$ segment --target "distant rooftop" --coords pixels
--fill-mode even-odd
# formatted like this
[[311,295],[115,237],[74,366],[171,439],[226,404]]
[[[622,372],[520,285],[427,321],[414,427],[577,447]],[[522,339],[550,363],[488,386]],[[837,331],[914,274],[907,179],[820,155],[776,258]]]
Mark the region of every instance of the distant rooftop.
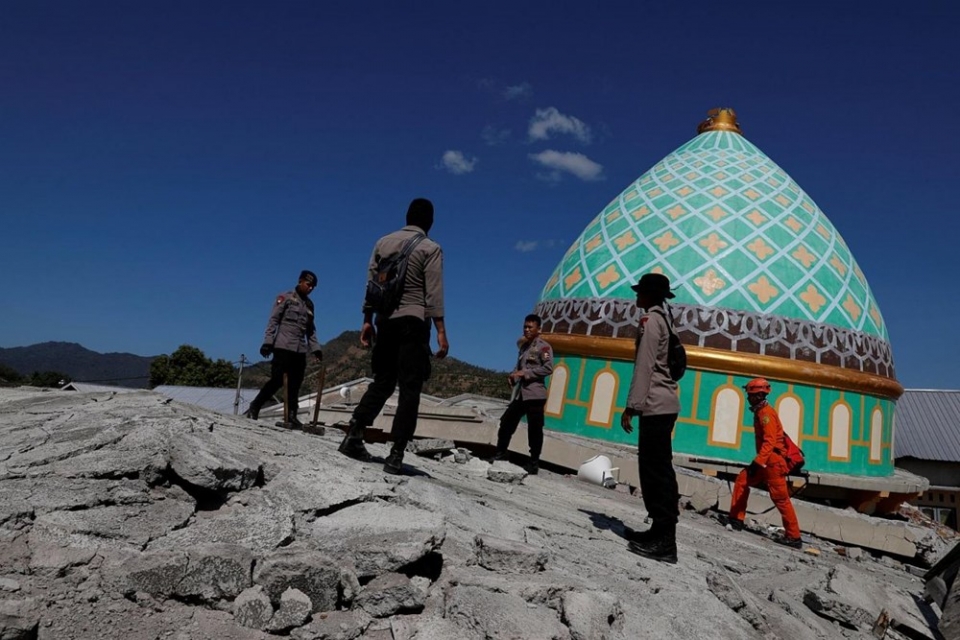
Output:
[[906,390],[897,402],[895,418],[896,429],[894,442],[895,459],[911,457],[922,460],[950,462],[960,462],[960,390]]

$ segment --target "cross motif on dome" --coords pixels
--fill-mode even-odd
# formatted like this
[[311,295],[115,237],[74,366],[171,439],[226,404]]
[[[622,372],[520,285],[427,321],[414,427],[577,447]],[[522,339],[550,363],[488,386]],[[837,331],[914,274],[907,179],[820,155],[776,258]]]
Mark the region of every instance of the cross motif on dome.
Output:
[[715,270],[711,268],[703,275],[694,279],[694,283],[698,286],[705,295],[709,296],[726,286],[726,282],[718,276]]
[[764,260],[776,251],[766,243],[763,238],[758,238],[751,243],[747,245],[747,249],[756,255],[758,259]]
[[759,210],[755,209],[744,217],[754,223],[756,226],[760,226],[762,224],[767,221],[767,217],[762,214]]
[[805,246],[802,245],[791,255],[796,259],[803,264],[803,266],[809,269],[810,267],[817,258],[817,256],[810,252]]
[[614,242],[619,250],[622,252],[628,247],[638,242],[634,235],[632,230],[628,230],[628,231],[615,239]]
[[748,289],[757,296],[761,303],[766,304],[771,299],[779,294],[779,290],[771,284],[765,275],[760,277],[757,281],[749,285]]
[[681,242],[673,235],[672,231],[667,231],[666,233],[654,239],[653,242],[657,245],[661,252],[665,252],[672,247],[677,245]]
[[597,283],[604,289],[608,287],[613,283],[620,279],[621,275],[615,267],[614,265],[609,265],[605,271],[596,276]]
[[789,228],[798,234],[802,227],[802,225],[795,217],[791,216],[784,222]]
[[802,301],[806,303],[813,312],[817,312],[827,301],[825,297],[821,295],[814,285],[810,284],[804,292],[799,297]]
[[838,272],[841,276],[845,275],[847,270],[847,266],[842,262],[837,254],[834,254],[831,259],[830,263]]
[[857,321],[862,312],[860,307],[853,298],[851,294],[848,293],[846,298],[843,304],[843,308],[847,311],[855,322]]
[[682,205],[678,204],[666,211],[667,214],[670,215],[673,220],[676,220],[688,212]]
[[650,214],[651,211],[647,205],[643,205],[631,214],[635,220],[639,220],[644,217]]
[[706,215],[712,218],[715,222],[719,222],[722,219],[728,215],[728,214],[723,208],[718,205],[716,205],[706,212]]
[[564,279],[564,285],[568,290],[572,289],[575,285],[581,281],[582,277],[581,271],[579,265]]
[[712,232],[708,237],[701,240],[699,244],[707,250],[712,255],[716,255],[721,250],[727,247],[730,244],[720,238],[716,232]]

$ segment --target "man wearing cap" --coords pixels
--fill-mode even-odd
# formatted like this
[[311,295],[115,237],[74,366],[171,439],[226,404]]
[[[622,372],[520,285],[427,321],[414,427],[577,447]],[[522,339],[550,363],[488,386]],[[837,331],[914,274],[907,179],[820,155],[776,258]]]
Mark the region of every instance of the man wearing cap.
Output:
[[742,530],[751,487],[766,484],[771,499],[780,513],[785,532],[778,542],[794,548],[802,548],[802,543],[798,520],[791,501],[787,485],[788,465],[785,459],[786,445],[783,427],[776,410],[766,401],[771,389],[769,382],[763,378],[754,378],[745,385],[750,410],[754,415],[754,435],[757,454],[748,467],[738,474],[733,488],[729,513],[731,528]]
[[355,408],[339,451],[350,458],[366,461],[370,456],[364,445],[365,428],[371,425],[395,389],[399,388],[398,404],[393,420],[391,434],[393,445],[383,467],[386,473],[401,474],[405,448],[416,430],[422,386],[431,374],[430,345],[431,321],[436,331],[438,349],[434,357],[441,359],[446,356],[449,348],[444,319],[443,272],[443,255],[440,245],[427,237],[434,220],[434,207],[428,199],[416,198],[410,203],[406,216],[406,226],[379,239],[375,245],[368,266],[368,278],[374,278],[380,261],[398,255],[409,242],[411,246],[398,306],[388,312],[377,312],[365,301],[362,309],[364,316],[360,338],[363,347],[373,346],[370,364],[375,378]]
[[246,416],[256,420],[263,405],[283,386],[284,373],[287,377],[288,420],[296,427],[301,424],[297,417],[299,393],[306,366],[306,353],[312,353],[318,361],[322,361],[322,351],[316,336],[313,301],[308,296],[317,285],[317,277],[312,271],[303,270],[295,289],[278,295],[272,309],[259,353],[265,358],[273,355],[270,378],[249,406]]
[[632,418],[638,416],[638,457],[640,486],[645,507],[652,522],[650,529],[642,532],[629,531],[629,550],[645,557],[671,563],[677,563],[676,528],[679,516],[679,494],[675,471],[672,462],[672,433],[679,411],[677,384],[670,375],[668,361],[670,331],[668,327],[669,317],[665,309],[665,300],[676,296],[671,292],[669,279],[664,274],[646,273],[632,289],[637,293],[636,305],[645,312],[640,321],[637,332],[634,369],[625,409],[621,417],[621,427],[627,433],[633,433]]
[[524,469],[531,475],[537,475],[539,470],[539,460],[543,444],[544,411],[547,397],[545,379],[553,372],[553,349],[540,335],[542,320],[538,314],[528,314],[523,322],[523,336],[517,341],[518,357],[514,371],[509,374],[507,380],[513,391],[511,402],[501,417],[499,425],[497,447],[491,462],[508,459],[509,444],[522,417],[526,416],[527,420],[530,458]]

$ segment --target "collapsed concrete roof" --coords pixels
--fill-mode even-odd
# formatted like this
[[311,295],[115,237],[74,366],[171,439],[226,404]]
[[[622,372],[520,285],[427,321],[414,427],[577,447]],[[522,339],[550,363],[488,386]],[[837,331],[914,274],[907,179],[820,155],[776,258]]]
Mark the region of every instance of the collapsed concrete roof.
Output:
[[[546,471],[533,478],[501,462],[495,467],[468,455],[408,456],[404,477],[386,476],[378,463],[363,464],[337,454],[338,429],[319,437],[190,406],[150,392],[87,394],[13,388],[0,394],[0,637],[129,639],[159,637],[261,640],[285,635],[300,640],[335,637],[403,640],[507,638],[683,638],[839,638],[870,631],[883,612],[888,622],[887,638],[935,638],[936,611],[923,603],[920,584],[909,567],[890,557],[874,558],[858,549],[808,537],[802,553],[773,543],[757,525],[752,533],[728,531],[710,516],[684,510],[679,527],[680,564],[664,565],[631,555],[624,544],[625,525],[641,528],[646,514],[638,497]],[[388,447],[371,443],[371,452],[382,462]]]

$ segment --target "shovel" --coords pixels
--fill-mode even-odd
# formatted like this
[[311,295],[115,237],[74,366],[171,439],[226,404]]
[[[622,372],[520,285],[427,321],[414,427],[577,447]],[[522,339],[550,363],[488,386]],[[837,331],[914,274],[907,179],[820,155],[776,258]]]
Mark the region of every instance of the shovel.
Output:
[[315,400],[314,413],[312,422],[304,425],[303,430],[307,433],[315,435],[325,435],[325,428],[319,422],[319,414],[325,380],[325,368],[321,360],[319,373],[317,390]]

